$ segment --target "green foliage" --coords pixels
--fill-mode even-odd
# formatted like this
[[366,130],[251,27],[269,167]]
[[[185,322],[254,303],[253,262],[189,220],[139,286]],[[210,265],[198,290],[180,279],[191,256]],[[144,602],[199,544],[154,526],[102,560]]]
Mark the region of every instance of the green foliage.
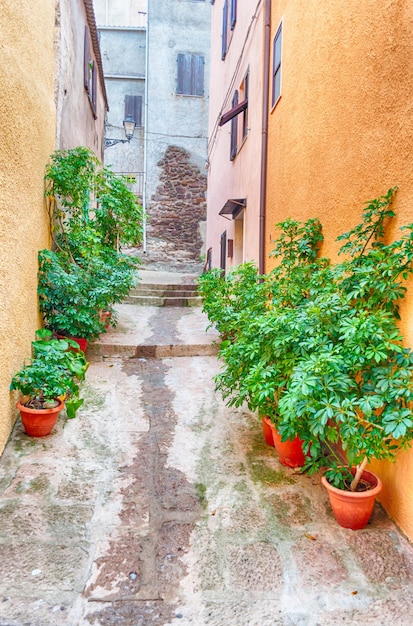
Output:
[[139,244],[142,234],[142,209],[133,193],[129,189],[126,179],[117,175],[108,168],[102,168],[94,153],[89,148],[80,147],[67,151],[55,151],[46,169],[46,192],[54,250],[42,250],[39,254],[39,288],[40,309],[47,327],[62,334],[94,339],[107,329],[101,319],[101,311],[112,310],[113,304],[122,301],[135,283],[138,260],[121,252],[121,246]]
[[20,390],[24,396],[28,396],[31,400],[35,399],[41,402],[46,406],[58,398],[65,399],[67,415],[71,418],[75,417],[76,412],[83,402],[79,395],[79,383],[84,380],[88,365],[84,353],[78,350],[78,346],[75,342],[68,340],[59,340],[52,338],[52,333],[45,328],[37,332],[39,339],[31,343],[33,355],[29,362],[18,372],[13,377],[10,388],[12,390]]
[[[277,225],[280,231],[273,253],[279,263],[274,271],[259,278],[262,288],[258,294],[250,284],[243,287],[250,290],[240,298],[236,292],[228,303],[228,279],[215,273],[204,298],[204,308],[220,330],[227,330],[228,308],[230,323],[229,340],[223,342],[220,354],[224,364],[215,382],[229,404],[239,406],[245,401],[250,408],[271,416],[284,440],[299,435],[308,455],[307,469],[315,471],[324,466],[330,466],[329,477],[335,485],[344,488],[352,478],[349,466],[363,467],[372,458],[393,460],[398,449],[407,447],[413,439],[413,352],[405,347],[397,323],[399,316],[399,302],[406,290],[404,282],[412,272],[413,245],[413,225],[403,226],[400,239],[391,243],[384,242],[385,226],[395,213],[390,207],[396,188],[369,203],[363,213],[362,222],[341,236],[343,261],[335,264],[317,256],[318,246],[322,238],[319,220],[309,220],[304,225],[289,219]],[[349,467],[343,468],[343,460],[337,451],[340,444],[345,453]],[[233,311],[240,311],[233,323]]]

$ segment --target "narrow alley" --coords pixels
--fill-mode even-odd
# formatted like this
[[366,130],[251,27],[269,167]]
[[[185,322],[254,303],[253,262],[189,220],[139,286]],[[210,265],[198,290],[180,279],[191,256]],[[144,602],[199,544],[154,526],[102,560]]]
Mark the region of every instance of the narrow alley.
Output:
[[[2,511],[0,581],[0,626],[261,626],[410,625],[413,621],[413,549],[378,503],[368,528],[355,532],[337,526],[318,476],[310,477],[280,465],[273,448],[266,445],[257,417],[245,410],[228,409],[214,390],[213,377],[220,367],[216,357],[218,335],[212,328],[206,331],[207,321],[199,306],[156,307],[154,297],[181,298],[192,277],[179,276],[183,288],[174,287],[176,295],[144,295],[150,304],[136,305],[137,294],[118,307],[119,326],[90,347],[88,354],[91,363],[83,392],[85,403],[74,421],[61,416],[55,432],[43,440],[26,437],[19,419],[0,462],[0,507]],[[146,282],[168,282],[171,277],[148,271]]]

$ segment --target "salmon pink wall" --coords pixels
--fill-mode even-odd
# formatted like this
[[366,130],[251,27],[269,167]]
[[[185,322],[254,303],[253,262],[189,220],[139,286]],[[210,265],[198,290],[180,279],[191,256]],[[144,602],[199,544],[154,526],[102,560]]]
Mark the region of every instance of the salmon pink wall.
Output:
[[[259,230],[259,216],[262,107],[262,69],[263,3],[238,3],[237,23],[230,33],[228,50],[225,60],[221,60],[221,41],[223,0],[217,0],[212,7],[211,80],[209,126],[208,163],[207,227],[206,248],[213,247],[213,266],[219,266],[220,258],[220,236],[226,230],[228,239],[234,239],[235,248],[239,249],[239,239],[243,236],[243,258],[227,258],[228,267],[242,261],[254,259],[258,262]],[[234,160],[230,161],[230,135],[231,121],[219,128],[218,122],[222,114],[231,109],[234,90],[239,88],[248,69],[249,71],[249,83],[248,130],[247,137]],[[239,224],[218,215],[227,199],[247,198],[247,207],[244,213],[244,223],[243,234]],[[239,115],[237,124],[242,125],[242,115]]]

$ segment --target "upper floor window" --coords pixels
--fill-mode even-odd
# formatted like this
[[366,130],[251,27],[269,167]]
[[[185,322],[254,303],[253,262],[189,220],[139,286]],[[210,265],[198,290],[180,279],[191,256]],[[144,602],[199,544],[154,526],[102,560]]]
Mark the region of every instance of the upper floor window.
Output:
[[248,132],[248,107],[249,85],[249,69],[244,77],[244,79],[240,87],[240,100],[246,102],[247,104],[246,108],[243,111],[242,115],[243,115],[242,119],[241,136],[241,142],[245,140],[247,136]]
[[273,43],[273,61],[272,84],[272,106],[274,106],[278,101],[281,95],[281,64],[282,42],[282,24],[281,24],[274,38]]
[[178,63],[177,94],[200,96],[204,95],[204,65],[205,63],[204,56],[193,54],[178,54],[177,65]]
[[97,70],[95,62],[91,56],[90,47],[90,37],[89,28],[85,25],[84,44],[84,87],[88,95],[94,118],[97,118],[96,108],[97,96]]
[[[237,154],[238,140],[238,117],[236,114],[231,120],[230,146],[230,160],[234,160]],[[239,103],[239,95],[238,90],[236,90],[233,97],[232,102],[232,111]]]
[[228,45],[228,18],[229,14],[228,5],[228,0],[224,0],[223,10],[222,25],[222,52],[221,57],[223,61],[226,57]]
[[137,128],[142,126],[142,96],[136,95],[125,95],[125,101],[124,120],[131,118],[135,123]]
[[230,25],[232,31],[235,27],[236,22],[237,18],[237,0],[231,0],[230,15]]

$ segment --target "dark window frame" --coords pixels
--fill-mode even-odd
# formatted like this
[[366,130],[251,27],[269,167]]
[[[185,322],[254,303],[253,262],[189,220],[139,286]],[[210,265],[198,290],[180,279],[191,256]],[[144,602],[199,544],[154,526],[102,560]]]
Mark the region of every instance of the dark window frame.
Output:
[[272,82],[272,107],[275,107],[281,96],[281,80],[282,58],[282,23],[281,23],[274,37],[273,42],[273,59]]

